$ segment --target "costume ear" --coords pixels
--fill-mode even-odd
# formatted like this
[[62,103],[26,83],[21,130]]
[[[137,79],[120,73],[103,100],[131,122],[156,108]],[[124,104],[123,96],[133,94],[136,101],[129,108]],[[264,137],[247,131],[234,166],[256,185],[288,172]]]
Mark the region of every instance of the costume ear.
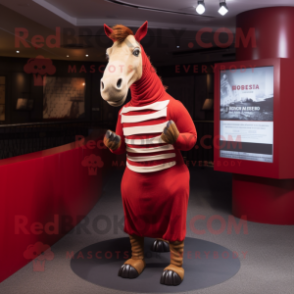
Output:
[[148,21],[146,21],[137,31],[135,35],[135,39],[139,42],[146,36],[148,29]]
[[105,24],[104,25],[104,29],[105,33],[109,39],[110,38],[113,42],[114,40],[109,36],[111,35],[113,31],[110,27]]

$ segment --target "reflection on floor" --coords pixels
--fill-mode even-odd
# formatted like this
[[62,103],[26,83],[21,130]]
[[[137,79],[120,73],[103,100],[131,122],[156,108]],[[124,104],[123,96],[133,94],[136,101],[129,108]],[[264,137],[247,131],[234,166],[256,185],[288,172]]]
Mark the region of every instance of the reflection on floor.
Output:
[[[293,226],[275,226],[242,221],[230,216],[231,190],[231,174],[215,172],[209,168],[191,168],[191,190],[187,220],[187,237],[208,241],[226,247],[238,257],[242,266],[236,275],[222,283],[195,291],[191,291],[188,293],[207,294],[234,294],[239,293],[246,294],[265,293],[269,294],[284,293],[293,293],[293,282],[294,270],[293,266],[294,246]],[[81,224],[51,248],[54,253],[54,259],[46,262],[44,272],[34,271],[34,266],[32,262],[0,284],[0,293],[11,294],[68,293],[72,294],[113,293],[130,293],[126,291],[121,291],[99,286],[89,282],[76,275],[71,268],[71,255],[92,244],[112,239],[127,237],[123,230],[123,210],[120,195],[120,182],[123,171],[114,171],[105,186],[103,196]],[[213,258],[225,258],[225,256],[218,256],[209,250],[204,254],[197,256],[196,263],[199,258],[199,263],[209,256]],[[88,256],[79,256],[85,260]]]

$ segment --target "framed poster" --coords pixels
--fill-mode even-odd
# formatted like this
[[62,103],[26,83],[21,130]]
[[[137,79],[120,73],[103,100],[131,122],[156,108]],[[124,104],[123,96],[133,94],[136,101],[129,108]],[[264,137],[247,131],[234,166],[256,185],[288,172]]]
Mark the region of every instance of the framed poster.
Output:
[[[220,157],[273,163],[273,154],[274,108],[274,66],[266,66],[264,67],[255,67],[254,70],[241,68],[232,70],[229,69],[220,71]],[[242,142],[242,149],[231,149],[229,142]]]

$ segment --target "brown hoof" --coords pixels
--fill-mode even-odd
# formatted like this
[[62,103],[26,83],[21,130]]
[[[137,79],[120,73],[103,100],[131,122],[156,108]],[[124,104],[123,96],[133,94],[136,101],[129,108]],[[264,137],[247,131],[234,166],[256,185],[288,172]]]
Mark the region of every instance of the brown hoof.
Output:
[[176,286],[180,284],[181,284],[182,280],[179,275],[175,272],[171,270],[164,270],[161,276],[161,278],[160,283],[165,285]]
[[128,278],[130,279],[137,278],[139,275],[138,271],[132,266],[128,264],[123,264],[120,269],[118,275],[124,278]]
[[155,240],[152,245],[151,247],[151,251],[156,252],[167,252],[171,251],[169,249],[169,244],[166,242],[162,240]]
[[132,259],[127,260],[121,267],[119,271],[118,275],[124,278],[128,278],[132,279],[137,277],[141,274],[145,267],[145,261],[143,260],[137,260],[130,258]]

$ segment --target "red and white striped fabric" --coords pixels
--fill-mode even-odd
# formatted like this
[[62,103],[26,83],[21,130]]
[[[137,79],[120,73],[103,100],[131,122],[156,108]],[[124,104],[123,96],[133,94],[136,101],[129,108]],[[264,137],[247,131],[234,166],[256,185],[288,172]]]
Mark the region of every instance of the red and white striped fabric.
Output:
[[161,135],[168,121],[167,117],[168,111],[168,107],[170,100],[166,100],[153,103],[149,105],[140,107],[123,107],[121,113],[121,123],[126,145],[127,157],[127,167],[131,170],[138,173],[147,173],[159,171],[170,168],[176,164],[176,153],[173,145],[167,144],[161,139]]

